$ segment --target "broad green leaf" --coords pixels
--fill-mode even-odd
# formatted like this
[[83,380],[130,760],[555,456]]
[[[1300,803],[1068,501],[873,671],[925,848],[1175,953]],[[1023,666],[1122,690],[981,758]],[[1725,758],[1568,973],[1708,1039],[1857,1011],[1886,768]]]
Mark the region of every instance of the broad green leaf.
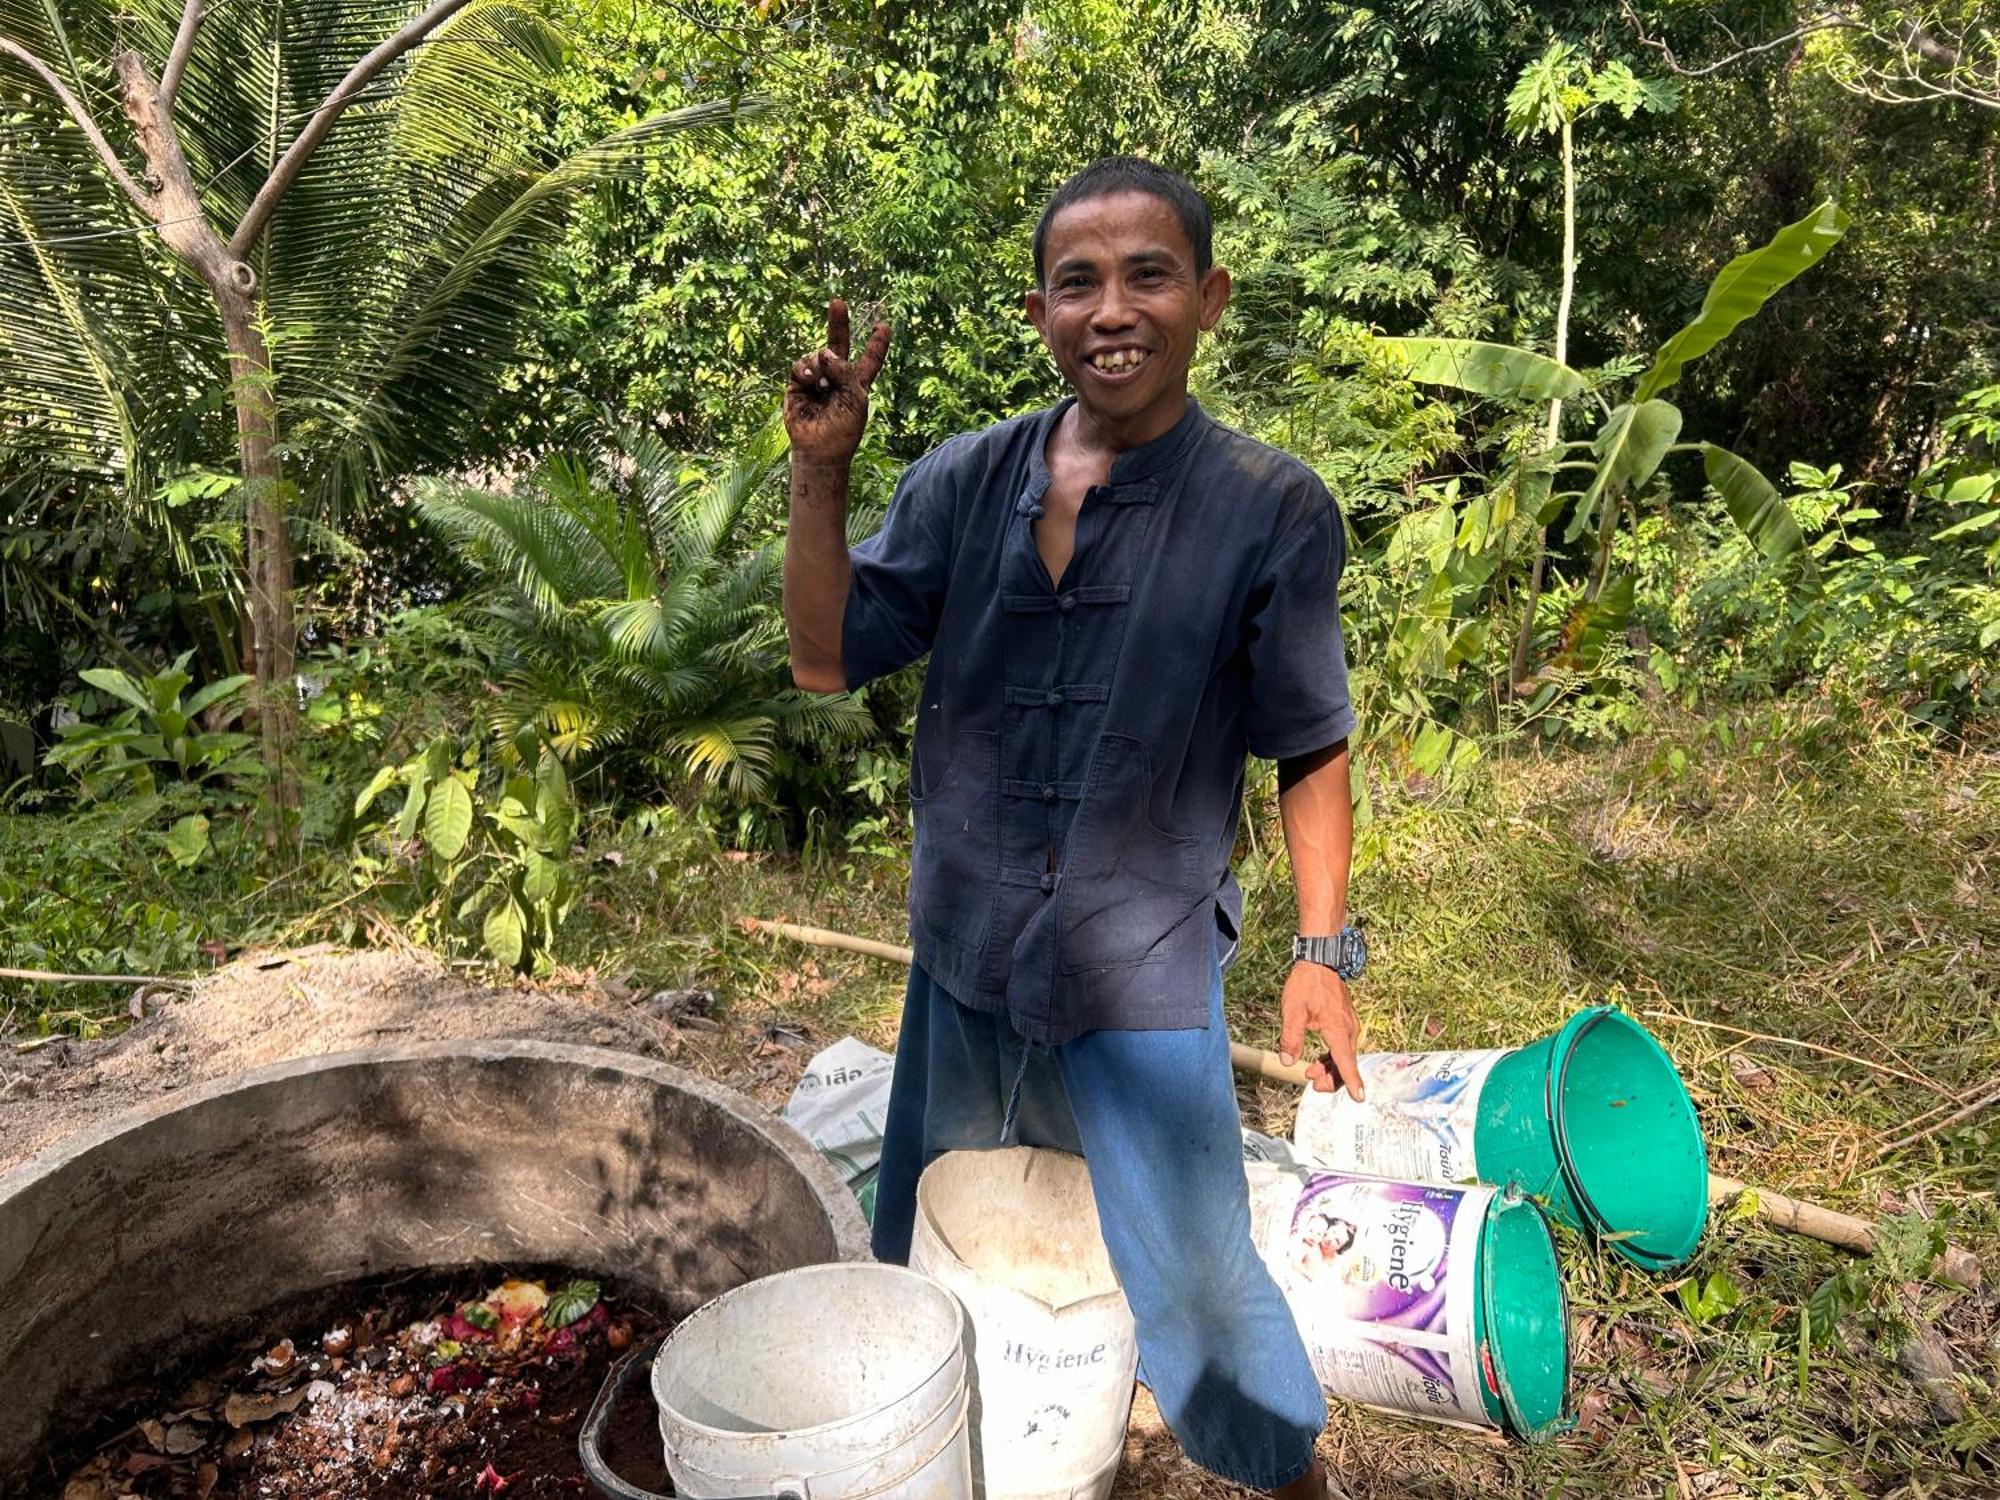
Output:
[[424,753],[424,766],[427,778],[431,782],[441,781],[445,778],[452,761],[451,745],[447,738],[440,735],[427,746]]
[[197,814],[182,817],[173,824],[164,837],[165,846],[178,868],[189,869],[198,862],[209,846],[209,820],[205,817]]
[[356,796],[353,808],[354,815],[358,817],[365,813],[376,797],[397,779],[398,769],[392,766],[385,766],[378,769],[368,784]]
[[81,670],[78,675],[86,683],[117,698],[148,715],[154,714],[154,705],[150,696],[140,682],[122,671],[105,667]]
[[408,790],[398,815],[395,828],[397,838],[406,842],[416,836],[428,797],[429,787],[421,762],[415,762],[414,769],[405,766],[405,773],[408,778]]
[[539,906],[548,902],[558,891],[562,866],[537,850],[529,849],[523,855],[524,876],[522,886],[523,897],[530,903]]
[[1829,199],[1806,217],[1780,230],[1768,243],[1729,262],[1711,284],[1698,315],[1663,346],[1634,391],[1634,401],[1644,401],[1677,381],[1685,364],[1707,352],[1758,311],[1779,290],[1817,263],[1841,238],[1850,223],[1848,215]]
[[1932,540],[1943,540],[1952,538],[1982,529],[2000,519],[2000,508],[1995,508],[1972,516],[1932,534]]
[[522,954],[524,933],[522,915],[511,896],[505,896],[488,911],[483,928],[483,940],[490,955],[503,966],[518,967]]
[[1542,400],[1572,397],[1583,389],[1583,378],[1577,371],[1549,357],[1513,346],[1466,340],[1419,338],[1382,338],[1375,342],[1400,358],[1410,379],[1419,383],[1440,384],[1491,397]]
[[465,847],[473,823],[473,805],[469,791],[456,776],[447,774],[431,790],[424,817],[424,833],[426,842],[432,851],[446,861],[456,860]]
[[1723,498],[1727,510],[1743,532],[1767,559],[1776,562],[1798,553],[1810,568],[1802,533],[1772,483],[1747,461],[1720,446],[1704,443],[1703,447],[1704,469],[1709,482]]
[[238,692],[255,680],[249,674],[237,674],[206,685],[186,701],[183,711],[191,718],[212,704]]
[[1742,1295],[1740,1287],[1727,1272],[1718,1271],[1705,1278],[1691,1277],[1678,1288],[1678,1297],[1683,1307],[1697,1323],[1709,1323],[1725,1315],[1740,1304]]
[[181,692],[192,679],[190,675],[177,667],[146,680],[145,685],[152,698],[151,710],[157,714],[166,714],[178,700]]
[[1648,481],[1679,434],[1682,422],[1681,412],[1667,401],[1653,400],[1621,405],[1609,413],[1592,444],[1598,467],[1575,511],[1564,540],[1576,540],[1608,504],[1612,505]]

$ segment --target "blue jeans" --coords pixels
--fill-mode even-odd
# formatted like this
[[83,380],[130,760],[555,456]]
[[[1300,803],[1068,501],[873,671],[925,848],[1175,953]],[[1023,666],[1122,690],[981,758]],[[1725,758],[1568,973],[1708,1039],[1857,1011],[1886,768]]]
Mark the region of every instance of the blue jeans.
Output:
[[1050,1050],[1028,1049],[1004,1018],[961,1006],[921,969],[911,970],[878,1177],[873,1246],[878,1259],[900,1263],[909,1259],[918,1177],[943,1152],[1020,1144],[1068,1151],[1086,1157],[1107,1249],[1135,1317],[1141,1374],[1184,1451],[1196,1464],[1240,1485],[1273,1490],[1302,1476],[1326,1419],[1326,1403],[1290,1312],[1251,1241],[1239,1115],[1222,1015],[1220,971],[1215,974],[1209,1022],[1203,1030],[1097,1030]]

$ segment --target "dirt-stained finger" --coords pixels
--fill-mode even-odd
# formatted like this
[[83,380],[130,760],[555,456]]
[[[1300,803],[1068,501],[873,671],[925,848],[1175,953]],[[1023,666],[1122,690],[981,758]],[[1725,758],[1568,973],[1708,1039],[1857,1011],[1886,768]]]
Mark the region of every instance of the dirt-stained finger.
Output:
[[876,322],[873,327],[868,341],[856,366],[856,376],[864,390],[870,387],[882,367],[892,336],[890,325],[885,322]]
[[1344,1082],[1351,1097],[1357,1102],[1363,1101],[1365,1094],[1358,1062],[1355,1033],[1353,1027],[1339,1026],[1329,1033],[1323,1033],[1329,1049],[1328,1056]]
[[850,348],[850,322],[849,311],[844,299],[834,297],[828,304],[827,326],[828,330],[827,344],[829,349],[843,360],[848,359]]
[[793,383],[802,386],[811,386],[817,378],[818,370],[814,356],[807,356],[799,359],[791,369],[791,378]]

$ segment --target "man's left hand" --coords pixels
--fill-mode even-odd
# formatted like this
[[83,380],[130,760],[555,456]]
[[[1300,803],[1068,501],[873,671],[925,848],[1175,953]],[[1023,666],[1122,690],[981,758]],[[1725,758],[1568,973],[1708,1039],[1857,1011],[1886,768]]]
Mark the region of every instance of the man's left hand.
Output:
[[1315,1090],[1328,1093],[1343,1081],[1351,1097],[1358,1102],[1365,1096],[1357,1061],[1358,1023],[1345,982],[1336,971],[1316,963],[1296,962],[1290,972],[1283,991],[1280,1061],[1292,1066],[1304,1050],[1308,1032],[1317,1033],[1325,1047],[1320,1056],[1308,1065],[1308,1079]]

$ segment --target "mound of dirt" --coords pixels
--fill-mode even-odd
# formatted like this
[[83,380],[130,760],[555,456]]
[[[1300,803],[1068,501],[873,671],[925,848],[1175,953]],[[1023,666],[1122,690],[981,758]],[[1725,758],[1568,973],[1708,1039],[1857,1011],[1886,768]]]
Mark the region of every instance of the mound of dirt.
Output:
[[428,955],[380,950],[354,952],[311,950],[242,958],[204,980],[185,996],[155,1001],[159,1008],[116,1038],[93,1042],[63,1040],[18,1057],[0,1048],[0,1171],[80,1130],[179,1089],[262,1065],[369,1046],[460,1039],[527,1039],[608,1047],[656,1057],[674,1054],[673,1026],[644,1010],[584,991],[549,992],[522,986],[498,988],[473,982]]

